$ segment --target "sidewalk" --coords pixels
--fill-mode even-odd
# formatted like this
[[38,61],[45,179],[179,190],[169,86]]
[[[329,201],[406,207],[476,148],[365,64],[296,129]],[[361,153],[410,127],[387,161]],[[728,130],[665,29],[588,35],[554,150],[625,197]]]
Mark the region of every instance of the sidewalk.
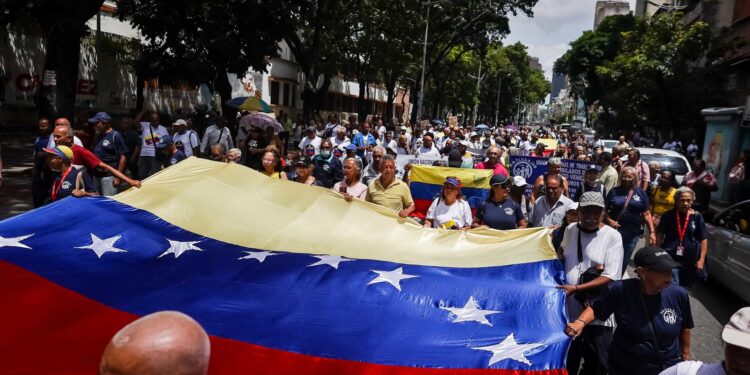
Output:
[[0,188],[0,220],[29,211],[33,208],[31,189],[31,177],[33,165],[33,157],[34,135],[6,135],[4,134],[0,136],[0,145],[2,145],[3,171],[3,176],[2,185]]
[[34,135],[0,135],[0,144],[2,147],[2,152],[3,168],[2,173],[4,177],[18,176],[21,175],[30,176],[33,168],[33,159]]

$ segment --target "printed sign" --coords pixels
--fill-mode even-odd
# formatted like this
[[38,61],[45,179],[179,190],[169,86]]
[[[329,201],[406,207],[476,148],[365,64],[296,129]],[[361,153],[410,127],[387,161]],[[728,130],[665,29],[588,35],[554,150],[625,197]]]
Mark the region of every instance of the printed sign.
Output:
[[[549,158],[542,158],[522,156],[515,156],[511,155],[510,158],[511,169],[510,173],[515,176],[522,176],[527,182],[527,193],[530,194],[536,179],[547,172],[547,162]],[[582,185],[585,172],[589,165],[596,165],[596,163],[584,161],[580,161],[568,159],[562,159],[562,167],[561,174],[568,180],[569,193],[570,197],[574,197],[577,191]]]

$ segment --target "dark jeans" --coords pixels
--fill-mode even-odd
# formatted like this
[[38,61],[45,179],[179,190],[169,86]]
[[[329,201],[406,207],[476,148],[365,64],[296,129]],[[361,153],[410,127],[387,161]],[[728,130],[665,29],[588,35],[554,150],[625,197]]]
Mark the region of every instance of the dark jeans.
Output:
[[[594,325],[589,325],[584,328],[580,336],[575,339],[571,344],[567,358],[567,370],[569,375],[606,375],[608,372],[607,366],[608,360],[608,350],[613,338],[613,328],[609,327]],[[580,366],[583,359],[583,367]]]
[[161,170],[161,162],[154,157],[150,156],[140,156],[138,163],[138,174],[139,178],[143,179],[148,177],[152,175]]
[[286,155],[288,148],[288,144],[290,137],[290,132],[288,131],[283,131],[279,133],[279,137],[283,144],[283,150],[278,150],[282,153],[282,157],[283,159]]

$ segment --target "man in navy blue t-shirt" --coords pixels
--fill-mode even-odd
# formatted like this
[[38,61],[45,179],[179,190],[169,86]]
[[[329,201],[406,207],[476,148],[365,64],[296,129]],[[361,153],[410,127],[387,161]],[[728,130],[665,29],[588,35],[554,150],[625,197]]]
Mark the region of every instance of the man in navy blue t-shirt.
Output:
[[[123,173],[124,173],[127,165],[127,160],[126,155],[128,151],[122,135],[111,127],[111,117],[105,112],[99,112],[94,117],[89,119],[88,122],[95,125],[97,137],[94,149],[94,153],[102,162]],[[120,180],[105,171],[98,169],[94,171],[90,171],[94,176],[97,189],[103,196],[111,196],[117,194],[117,188],[120,184]]]
[[83,167],[77,168],[71,165],[73,157],[73,152],[68,146],[60,145],[53,148],[44,148],[44,152],[48,153],[47,162],[48,167],[54,172],[58,172],[59,176],[55,180],[52,185],[50,197],[52,202],[62,199],[69,196],[81,197],[98,195],[93,182]]
[[[609,375],[657,375],[663,370],[681,361],[690,359],[690,331],[694,326],[688,294],[685,289],[671,283],[672,269],[680,266],[665,250],[655,247],[646,247],[639,250],[634,258],[639,278],[635,278],[612,282],[604,294],[589,307],[584,310],[577,319],[566,327],[565,333],[570,336],[578,336],[585,325],[596,319],[603,320],[613,314],[617,325],[609,352]],[[656,345],[652,337],[656,335]]]
[[155,145],[157,151],[162,159],[163,168],[167,168],[178,163],[183,160],[187,158],[185,154],[181,150],[177,149],[174,143],[172,136],[167,135],[161,138],[160,142]]

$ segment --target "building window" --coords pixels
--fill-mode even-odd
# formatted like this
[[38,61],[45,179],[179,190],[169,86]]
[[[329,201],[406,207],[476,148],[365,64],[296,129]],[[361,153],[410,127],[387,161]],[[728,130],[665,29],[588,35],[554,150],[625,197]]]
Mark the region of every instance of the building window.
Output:
[[279,105],[280,89],[280,83],[276,81],[270,81],[270,96],[271,104],[275,105]]
[[297,85],[296,84],[292,84],[291,87],[291,95],[290,106],[292,107],[296,107],[296,99],[297,95],[296,90]]

